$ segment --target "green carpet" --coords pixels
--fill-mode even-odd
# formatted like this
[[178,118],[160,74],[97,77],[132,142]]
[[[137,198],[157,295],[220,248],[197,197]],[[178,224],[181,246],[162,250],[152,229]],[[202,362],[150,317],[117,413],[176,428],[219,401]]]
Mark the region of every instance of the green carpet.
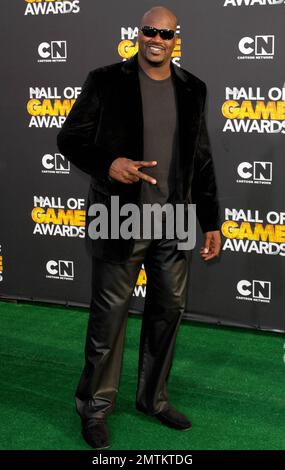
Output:
[[[174,361],[169,383],[170,401],[181,411],[188,415],[193,423],[193,428],[185,433],[170,429],[136,411],[134,406],[136,386],[139,335],[141,319],[135,316],[129,316],[122,375],[116,409],[108,420],[112,442],[111,450],[128,449],[142,450],[251,449],[285,449],[284,391],[285,387],[284,339],[282,335],[245,330],[225,328],[182,322],[179,332]],[[0,449],[14,450],[19,449],[90,449],[81,438],[79,418],[75,412],[73,397],[83,363],[83,352],[88,313],[86,309],[77,309],[39,304],[0,302],[1,352],[0,393]]]

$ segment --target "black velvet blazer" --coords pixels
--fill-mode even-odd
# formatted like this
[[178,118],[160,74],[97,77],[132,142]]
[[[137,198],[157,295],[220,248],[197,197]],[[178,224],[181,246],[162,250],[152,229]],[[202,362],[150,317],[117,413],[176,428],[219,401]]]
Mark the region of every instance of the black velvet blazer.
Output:
[[[57,138],[58,150],[78,168],[91,175],[91,181],[86,212],[91,204],[99,202],[109,204],[112,195],[120,195],[120,202],[138,202],[140,193],[141,181],[131,184],[112,182],[108,179],[108,171],[113,160],[121,156],[136,160],[143,160],[143,119],[142,104],[138,71],[138,59],[136,54],[131,59],[95,69],[89,73],[79,96],[73,106]],[[179,153],[176,157],[176,175],[175,202],[195,203],[199,222],[203,232],[219,229],[219,210],[214,169],[204,113],[206,94],[206,84],[194,75],[170,62],[173,75],[176,96],[179,137]],[[132,251],[134,240],[104,240],[100,239],[88,242],[93,255],[118,263],[124,262]],[[86,239],[88,239],[87,231],[89,219],[87,216]]]

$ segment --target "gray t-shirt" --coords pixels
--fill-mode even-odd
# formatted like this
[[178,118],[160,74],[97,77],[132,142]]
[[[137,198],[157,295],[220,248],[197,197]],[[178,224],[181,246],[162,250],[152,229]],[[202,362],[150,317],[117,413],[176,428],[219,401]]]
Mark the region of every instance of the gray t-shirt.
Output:
[[177,116],[175,92],[172,76],[162,80],[155,80],[149,77],[139,65],[139,76],[142,99],[144,130],[143,128],[143,160],[148,161],[157,160],[157,165],[150,168],[141,168],[140,170],[156,179],[157,183],[154,185],[142,180],[140,199],[141,206],[146,203],[151,204],[158,203],[162,205],[166,203],[174,189],[175,181],[175,156],[177,152]]

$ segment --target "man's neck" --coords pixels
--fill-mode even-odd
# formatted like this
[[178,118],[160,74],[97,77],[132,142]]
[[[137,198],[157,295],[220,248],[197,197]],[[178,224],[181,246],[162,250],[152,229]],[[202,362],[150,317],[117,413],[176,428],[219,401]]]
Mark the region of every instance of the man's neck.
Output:
[[171,75],[170,61],[166,62],[166,63],[161,65],[155,66],[152,65],[148,62],[138,53],[138,62],[140,66],[147,75],[151,78],[155,80],[163,80],[167,78]]

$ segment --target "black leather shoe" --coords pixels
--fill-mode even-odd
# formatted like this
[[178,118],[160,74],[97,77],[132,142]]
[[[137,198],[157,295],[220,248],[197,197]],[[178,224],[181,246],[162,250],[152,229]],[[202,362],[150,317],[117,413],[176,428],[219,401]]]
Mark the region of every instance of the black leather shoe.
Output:
[[157,419],[162,423],[172,428],[180,430],[185,431],[191,428],[193,423],[189,420],[186,416],[179,412],[173,407],[169,404],[167,408],[158,413],[152,414],[149,413],[143,408],[140,405],[136,404],[136,408],[140,411]]
[[85,419],[85,420],[81,419],[82,429],[82,435],[88,445],[98,450],[105,449],[110,447],[109,434],[108,429],[106,423],[104,419],[95,418]]

